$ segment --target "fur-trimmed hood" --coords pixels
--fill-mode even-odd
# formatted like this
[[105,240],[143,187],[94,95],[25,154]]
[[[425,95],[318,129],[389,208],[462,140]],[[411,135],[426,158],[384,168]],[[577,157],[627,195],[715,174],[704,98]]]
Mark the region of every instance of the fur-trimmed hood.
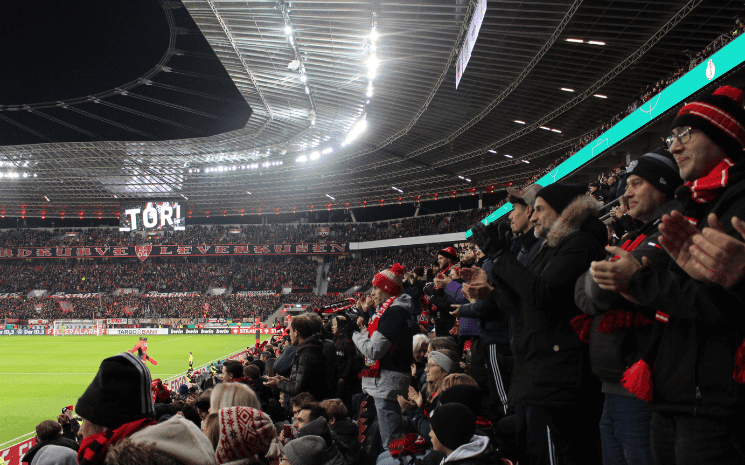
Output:
[[607,231],[606,227],[598,218],[598,213],[602,204],[590,196],[584,195],[576,198],[567,206],[559,217],[552,226],[547,237],[547,246],[554,247],[571,234],[580,231],[588,232],[594,235],[601,244],[607,244]]

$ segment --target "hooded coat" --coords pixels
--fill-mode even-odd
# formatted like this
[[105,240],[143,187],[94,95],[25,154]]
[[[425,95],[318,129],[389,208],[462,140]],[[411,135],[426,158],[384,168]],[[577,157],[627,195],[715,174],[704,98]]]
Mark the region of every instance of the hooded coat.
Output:
[[475,465],[498,464],[502,463],[500,455],[496,449],[492,446],[489,437],[474,435],[470,442],[459,447],[452,452],[443,460],[442,464],[463,465]]
[[598,387],[589,370],[587,349],[571,326],[570,320],[581,313],[574,302],[574,287],[576,281],[589,267],[592,261],[601,260],[605,255],[604,247],[607,243],[607,230],[597,217],[598,204],[587,195],[576,199],[566,207],[551,229],[546,241],[527,267],[512,254],[506,252],[495,259],[492,275],[504,293],[510,295],[517,309],[511,320],[512,346],[515,362],[508,399],[511,405],[570,406],[586,398],[585,392]]
[[332,438],[332,434],[324,417],[320,417],[307,424],[298,431],[297,436],[298,438],[311,435],[321,437],[326,444],[323,457],[323,465],[346,465],[346,462],[342,454]]

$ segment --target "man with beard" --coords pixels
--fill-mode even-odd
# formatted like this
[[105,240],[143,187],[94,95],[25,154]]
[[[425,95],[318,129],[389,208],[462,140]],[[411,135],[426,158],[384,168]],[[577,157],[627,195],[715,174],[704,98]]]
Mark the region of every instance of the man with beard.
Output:
[[547,240],[526,267],[511,252],[512,238],[479,223],[474,228],[474,239],[494,263],[492,276],[502,292],[513,301],[515,309],[511,319],[511,345],[515,361],[508,397],[509,404],[517,406],[518,443],[527,454],[520,463],[545,464],[556,458],[569,463],[598,463],[600,459],[588,451],[588,447],[598,435],[599,386],[589,370],[587,349],[572,328],[570,320],[581,313],[574,303],[574,284],[579,276],[586,271],[592,261],[601,259],[605,254],[604,247],[607,243],[607,229],[597,217],[599,205],[595,200],[584,194],[586,189],[581,185],[552,184],[537,192],[532,219],[535,236]]

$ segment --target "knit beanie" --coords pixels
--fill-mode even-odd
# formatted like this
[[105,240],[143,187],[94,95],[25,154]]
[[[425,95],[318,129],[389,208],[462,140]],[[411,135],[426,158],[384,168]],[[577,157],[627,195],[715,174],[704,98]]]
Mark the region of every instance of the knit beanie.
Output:
[[392,296],[398,296],[401,292],[403,283],[402,274],[405,270],[400,264],[396,263],[389,269],[384,270],[375,275],[373,279],[372,284]]
[[175,415],[170,419],[162,423],[144,428],[131,435],[129,439],[136,444],[153,444],[156,450],[163,454],[173,458],[178,462],[188,465],[199,465],[215,463],[215,453],[210,441],[200,429],[192,422],[179,415]]
[[680,109],[672,124],[670,129],[688,126],[703,132],[726,152],[728,156],[741,156],[745,145],[745,111],[743,107],[743,93],[740,89],[729,86],[724,86],[719,88],[711,94],[705,94],[693,102],[688,103]]
[[585,194],[587,190],[586,185],[580,184],[562,184],[554,183],[542,188],[536,195],[536,197],[540,197],[554,209],[559,216],[567,206],[576,198]]
[[648,153],[638,159],[631,162],[626,171],[626,176],[635,175],[645,180],[651,184],[669,199],[673,199],[675,191],[682,183],[677,165],[669,152],[665,149],[659,149],[653,152]]
[[135,356],[127,351],[103,360],[95,377],[82,396],[78,399],[75,410],[81,417],[95,424],[111,429],[115,429],[126,423],[145,418],[155,418],[151,390],[151,375],[146,366]]
[[440,405],[455,403],[465,405],[470,410],[474,417],[478,417],[481,412],[483,394],[479,388],[475,386],[467,384],[463,384],[459,385],[453,386],[445,390],[440,394],[439,399]]
[[239,460],[243,458],[250,458],[267,450],[276,434],[273,423],[268,415],[257,409],[249,407],[239,406],[219,409],[219,443],[215,451],[218,464]]
[[535,200],[539,191],[544,187],[539,184],[533,184],[521,190],[516,189],[511,187],[507,189],[508,196],[507,200],[513,204],[522,202],[529,206],[534,206]]
[[438,251],[438,255],[442,255],[455,261],[459,261],[459,255],[455,248],[451,246]]
[[306,436],[292,440],[284,447],[284,453],[287,460],[293,465],[322,465],[324,461],[325,442],[320,436]]
[[476,418],[469,408],[462,404],[456,403],[450,403],[436,407],[433,411],[430,417],[430,425],[439,442],[449,449],[454,450],[470,441],[476,430]]

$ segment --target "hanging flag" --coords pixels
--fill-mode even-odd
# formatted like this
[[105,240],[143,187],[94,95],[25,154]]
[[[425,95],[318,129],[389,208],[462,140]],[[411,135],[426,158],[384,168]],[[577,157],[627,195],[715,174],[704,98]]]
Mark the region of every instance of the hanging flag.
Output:
[[63,313],[68,313],[73,310],[73,306],[70,302],[66,301],[58,301],[59,305]]

